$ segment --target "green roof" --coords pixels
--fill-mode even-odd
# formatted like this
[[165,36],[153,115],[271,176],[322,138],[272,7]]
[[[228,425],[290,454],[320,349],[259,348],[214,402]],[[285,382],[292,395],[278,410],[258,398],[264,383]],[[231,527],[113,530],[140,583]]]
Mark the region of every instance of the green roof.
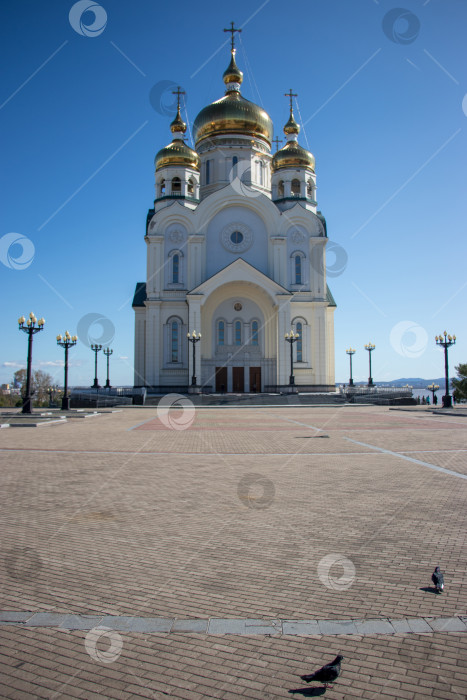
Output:
[[329,306],[338,308],[337,307],[337,305],[332,294],[330,289],[328,285],[327,286],[326,300],[329,302]]
[[136,287],[132,304],[132,307],[144,307],[144,302],[147,298],[146,291],[146,283],[142,282],[136,284]]

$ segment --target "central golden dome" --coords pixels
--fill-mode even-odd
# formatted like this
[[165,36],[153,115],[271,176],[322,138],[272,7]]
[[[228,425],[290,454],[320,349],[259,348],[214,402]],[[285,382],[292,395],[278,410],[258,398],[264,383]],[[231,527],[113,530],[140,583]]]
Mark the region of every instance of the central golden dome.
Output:
[[273,133],[273,124],[268,114],[261,107],[246,99],[240,93],[240,86],[244,75],[238,68],[235,61],[235,53],[233,49],[231,63],[224,74],[223,79],[227,87],[227,92],[225,96],[201,110],[194,121],[193,130],[194,139],[196,145],[204,138],[225,134],[242,134],[264,139],[270,147]]

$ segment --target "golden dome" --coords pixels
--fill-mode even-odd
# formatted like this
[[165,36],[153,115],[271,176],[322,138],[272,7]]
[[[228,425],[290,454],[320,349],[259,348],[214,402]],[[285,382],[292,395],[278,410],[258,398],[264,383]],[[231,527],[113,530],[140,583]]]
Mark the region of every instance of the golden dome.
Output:
[[315,158],[311,153],[299,145],[297,141],[291,140],[281,149],[277,151],[273,157],[271,165],[272,172],[282,169],[302,167],[310,169],[315,173]]
[[273,172],[281,169],[303,167],[310,169],[315,173],[315,159],[312,153],[300,146],[296,139],[299,132],[300,128],[294,118],[292,107],[291,106],[289,119],[284,127],[284,133],[289,138],[284,147],[276,152],[272,160],[271,167]]
[[200,159],[197,153],[183,142],[183,135],[186,131],[186,123],[182,120],[180,112],[180,105],[178,104],[177,109],[177,113],[170,125],[171,132],[175,135],[178,134],[169,145],[159,151],[155,158],[155,163],[156,171],[167,166],[179,166],[200,171]]
[[232,50],[232,58],[229,66],[222,77],[227,87],[227,91],[225,96],[201,110],[194,121],[193,130],[194,139],[196,144],[205,138],[223,134],[243,134],[263,138],[270,146],[273,132],[273,124],[268,114],[262,108],[246,99],[240,93],[240,85],[243,79],[243,74],[238,68],[235,61],[235,50]]
[[185,133],[187,127],[186,123],[182,120],[180,112],[180,107],[178,104],[176,118],[171,122],[170,127],[172,133]]
[[228,67],[225,71],[223,75],[223,79],[225,84],[227,85],[231,83],[237,83],[240,85],[243,81],[243,74],[238,67],[235,60],[235,52],[233,49],[231,61]]
[[159,151],[155,158],[155,165],[156,171],[167,166],[179,166],[192,169],[198,171],[200,170],[200,159],[197,153],[183,142],[181,138],[176,138],[167,146]]
[[288,122],[285,125],[283,130],[286,135],[293,134],[298,134],[300,130],[300,127],[296,122],[294,118],[293,111],[291,110]]

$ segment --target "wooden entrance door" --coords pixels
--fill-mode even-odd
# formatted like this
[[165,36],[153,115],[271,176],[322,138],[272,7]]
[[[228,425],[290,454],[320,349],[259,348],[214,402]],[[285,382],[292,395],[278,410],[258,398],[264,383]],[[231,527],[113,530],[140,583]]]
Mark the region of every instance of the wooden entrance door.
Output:
[[250,367],[250,392],[261,392],[261,367]]
[[227,392],[227,367],[216,367],[215,381],[216,387],[216,392]]
[[242,393],[244,392],[244,367],[232,367],[233,379],[233,392]]

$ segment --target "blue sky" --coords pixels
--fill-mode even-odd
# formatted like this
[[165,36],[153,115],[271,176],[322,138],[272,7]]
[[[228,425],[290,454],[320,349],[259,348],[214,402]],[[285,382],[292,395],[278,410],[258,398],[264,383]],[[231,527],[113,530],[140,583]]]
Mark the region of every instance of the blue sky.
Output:
[[[385,0],[298,0],[291,6],[277,0],[235,3],[235,17],[219,2],[186,3],[122,2],[102,0],[95,16],[89,11],[81,15],[79,4],[70,20],[71,1],[16,0],[3,8],[0,49],[3,68],[0,109],[3,166],[1,175],[0,276],[3,325],[0,364],[0,382],[7,382],[26,359],[26,336],[17,329],[17,317],[32,310],[46,319],[46,328],[34,340],[34,366],[50,372],[61,383],[63,351],[56,346],[55,336],[68,330],[112,342],[111,383],[133,383],[133,312],[130,305],[136,281],[145,280],[146,250],[144,239],[146,213],[154,198],[154,155],[170,141],[170,84],[180,84],[186,92],[187,117],[190,123],[205,105],[223,95],[222,75],[230,56],[223,29],[233,20],[243,29],[236,59],[244,73],[243,94],[268,110],[280,138],[287,115],[286,91],[291,87],[298,95],[297,117],[305,126],[298,139],[316,155],[318,205],[329,223],[328,281],[338,305],[335,317],[336,381],[348,381],[348,346],[355,347],[354,378],[362,381],[368,377],[368,357],[363,344],[375,342],[372,360],[375,381],[407,376],[438,377],[443,375],[443,357],[433,338],[445,329],[459,337],[450,354],[450,366],[467,361],[465,315],[467,294],[466,263],[467,7],[463,0],[401,0],[403,8]],[[71,352],[70,383],[88,385],[93,379],[93,352],[81,341]],[[99,377],[105,379],[102,356]]]

